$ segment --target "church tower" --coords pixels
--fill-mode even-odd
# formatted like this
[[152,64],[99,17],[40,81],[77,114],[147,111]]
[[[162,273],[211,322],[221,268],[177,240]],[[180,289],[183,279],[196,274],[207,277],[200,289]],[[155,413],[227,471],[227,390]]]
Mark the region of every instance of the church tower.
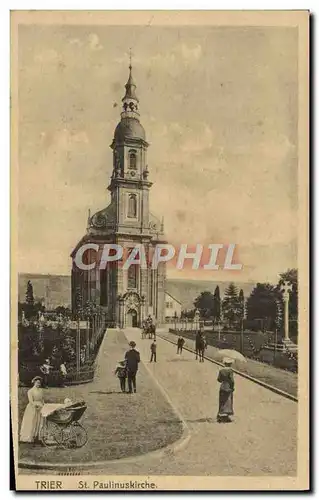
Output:
[[[74,312],[91,303],[101,306],[107,314],[108,321],[121,327],[132,326],[140,326],[144,318],[150,314],[159,325],[165,321],[165,286],[166,272],[165,263],[160,263],[157,269],[151,269],[150,265],[146,268],[134,263],[126,269],[124,263],[131,250],[137,245],[143,245],[147,262],[149,261],[156,245],[165,242],[163,223],[149,211],[149,199],[152,183],[149,179],[149,172],[147,164],[147,150],[149,146],[144,129],[140,121],[139,104],[132,72],[132,67],[130,63],[128,80],[125,86],[125,94],[122,100],[121,118],[115,130],[111,147],[113,154],[113,165],[112,174],[108,188],[111,198],[111,204],[88,218],[87,232],[72,252],[72,308]],[[104,270],[99,263],[103,247],[107,242],[123,246],[124,258],[120,261],[108,263]],[[93,270],[84,271],[78,268],[75,262],[75,254],[81,246],[88,243],[99,244],[99,252],[88,250],[85,257],[88,262],[98,261]]]

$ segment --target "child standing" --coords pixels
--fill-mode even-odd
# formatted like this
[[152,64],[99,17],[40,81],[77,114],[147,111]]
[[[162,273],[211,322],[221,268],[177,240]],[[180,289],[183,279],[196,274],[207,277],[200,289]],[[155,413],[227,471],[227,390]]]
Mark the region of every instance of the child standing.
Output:
[[127,375],[126,362],[124,361],[119,361],[116,367],[115,372],[115,376],[116,374],[120,381],[120,387],[122,392],[125,392],[126,388],[126,381]]
[[183,348],[185,341],[182,336],[179,336],[178,340],[177,341],[177,354],[182,354]]
[[151,353],[151,357],[150,361],[151,363],[154,359],[154,362],[158,361],[156,359],[156,355],[157,347],[156,340],[154,340],[150,347]]

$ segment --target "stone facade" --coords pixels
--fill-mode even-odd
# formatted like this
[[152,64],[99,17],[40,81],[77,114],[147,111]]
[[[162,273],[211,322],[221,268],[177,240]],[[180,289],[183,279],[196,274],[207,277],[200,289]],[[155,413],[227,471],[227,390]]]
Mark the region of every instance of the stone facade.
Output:
[[[163,222],[149,212],[149,196],[152,183],[149,179],[149,173],[146,159],[148,146],[145,135],[145,131],[139,120],[139,102],[136,96],[136,87],[132,75],[132,69],[130,65],[129,78],[127,82],[120,122],[116,127],[111,148],[113,152],[113,171],[108,189],[111,195],[111,201],[108,206],[93,215],[89,214],[87,231],[72,253],[72,308],[74,312],[88,303],[93,303],[102,307],[107,314],[108,320],[122,327],[131,326],[140,326],[144,318],[151,314],[158,325],[165,322],[165,295],[166,267],[164,263],[160,263],[157,269],[151,269],[149,264],[147,269],[133,263],[127,270],[124,265],[126,255],[138,244],[142,244],[148,261],[157,244],[165,243]],[[124,250],[124,257],[122,261],[108,263],[105,269],[99,269],[104,244],[120,244]],[[86,243],[99,245],[99,250],[87,250],[83,256],[83,263],[97,262],[96,266],[90,270],[80,270],[75,261],[76,252]]]

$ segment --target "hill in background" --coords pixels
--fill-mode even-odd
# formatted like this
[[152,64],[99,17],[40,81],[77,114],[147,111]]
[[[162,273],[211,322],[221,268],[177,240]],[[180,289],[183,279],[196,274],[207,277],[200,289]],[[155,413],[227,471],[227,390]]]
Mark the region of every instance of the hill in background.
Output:
[[32,282],[35,301],[42,301],[47,309],[54,309],[59,306],[71,307],[71,276],[59,275],[50,275],[26,273],[19,273],[18,280],[18,293],[20,302],[25,302],[25,295],[27,287],[27,283],[29,280]]
[[[216,286],[218,285],[220,289],[220,294],[223,298],[224,293],[230,282],[199,281],[192,280],[172,279],[168,279],[166,283],[166,290],[182,303],[182,309],[190,309],[194,307],[193,303],[196,297],[203,291],[207,291],[214,293]],[[244,296],[248,297],[255,285],[255,283],[251,282],[249,283],[235,283],[239,290],[243,288]]]
[[[47,309],[53,309],[61,305],[67,307],[71,307],[71,277],[63,275],[52,275],[20,273],[18,281],[19,302],[25,301],[25,296],[28,280],[32,282],[34,293],[35,301],[43,301]],[[219,284],[221,297],[230,282],[197,281],[193,280],[173,279],[167,279],[166,284],[166,291],[182,303],[182,309],[188,309],[193,308],[194,299],[203,291],[209,291],[214,294],[216,286]],[[249,283],[235,283],[239,290],[242,287],[245,297],[249,295],[254,286],[253,282]]]

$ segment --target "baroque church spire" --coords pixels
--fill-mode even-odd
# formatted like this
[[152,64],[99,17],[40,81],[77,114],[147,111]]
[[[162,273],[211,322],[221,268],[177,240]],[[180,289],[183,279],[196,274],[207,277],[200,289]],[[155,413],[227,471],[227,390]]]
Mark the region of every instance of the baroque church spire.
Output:
[[135,118],[139,118],[138,106],[139,100],[136,94],[136,86],[135,82],[133,78],[132,69],[132,57],[130,52],[129,76],[125,88],[126,89],[124,97],[122,99],[123,105],[122,118],[131,117]]

